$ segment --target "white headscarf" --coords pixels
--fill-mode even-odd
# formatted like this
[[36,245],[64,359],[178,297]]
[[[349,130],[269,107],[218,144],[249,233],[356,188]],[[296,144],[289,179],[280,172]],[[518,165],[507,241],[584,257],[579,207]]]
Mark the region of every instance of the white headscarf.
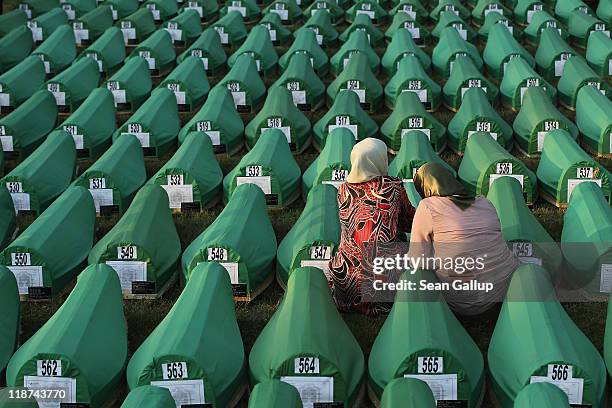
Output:
[[351,162],[351,170],[347,178],[347,182],[352,183],[357,183],[366,182],[378,176],[384,176],[388,174],[388,160],[386,144],[381,140],[373,138],[366,138],[355,145],[352,149],[350,158]]

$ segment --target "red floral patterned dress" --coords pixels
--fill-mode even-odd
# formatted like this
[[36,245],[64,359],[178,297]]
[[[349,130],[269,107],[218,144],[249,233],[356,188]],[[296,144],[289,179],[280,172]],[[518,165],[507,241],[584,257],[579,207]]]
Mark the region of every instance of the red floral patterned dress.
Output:
[[[415,211],[409,202],[401,180],[390,176],[380,176],[364,183],[343,183],[338,189],[339,216],[341,225],[341,240],[337,251],[330,263],[333,297],[339,311],[354,311],[371,315],[388,312],[391,307],[387,304],[361,301],[362,286],[372,288],[373,273],[362,271],[362,264],[366,258],[364,244],[386,243],[392,241],[405,241],[402,233],[410,231]],[[365,269],[371,271],[370,267]]]

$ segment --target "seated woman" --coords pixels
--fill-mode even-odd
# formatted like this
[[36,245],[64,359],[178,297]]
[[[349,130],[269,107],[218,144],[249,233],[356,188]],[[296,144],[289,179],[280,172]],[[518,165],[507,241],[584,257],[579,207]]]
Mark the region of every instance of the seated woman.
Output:
[[[415,188],[422,198],[416,211],[411,232],[409,255],[412,261],[420,257],[424,260],[429,258],[423,269],[433,270],[441,283],[448,283],[451,291],[445,289],[443,293],[449,305],[456,313],[464,315],[476,315],[484,312],[503,299],[512,274],[519,264],[518,260],[509,248],[502,235],[500,222],[495,208],[489,200],[482,196],[476,197],[471,196],[464,187],[447,169],[436,163],[429,163],[420,167],[414,177]],[[488,291],[482,289],[486,283],[492,284],[492,290]],[[466,285],[477,290],[465,290]]]
[[341,184],[338,190],[339,215],[341,227],[341,240],[337,251],[330,263],[330,269],[332,276],[332,290],[334,301],[340,311],[354,311],[371,315],[388,312],[391,306],[385,303],[364,302],[362,298],[362,290],[372,290],[373,275],[372,269],[364,264],[367,259],[371,259],[366,256],[366,244],[371,249],[379,243],[386,243],[396,240],[405,240],[405,233],[409,231],[414,213],[414,209],[409,202],[401,180],[387,175],[388,169],[387,147],[382,140],[371,138],[367,138],[353,146],[351,153],[351,170],[345,183]]

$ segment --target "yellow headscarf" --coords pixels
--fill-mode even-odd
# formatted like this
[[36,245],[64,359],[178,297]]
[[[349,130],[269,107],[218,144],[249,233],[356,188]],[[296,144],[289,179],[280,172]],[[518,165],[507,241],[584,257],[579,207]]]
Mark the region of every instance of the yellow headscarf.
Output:
[[351,152],[351,170],[347,178],[347,182],[352,183],[357,183],[366,182],[378,176],[384,176],[388,174],[388,160],[386,144],[381,140],[373,138],[366,138],[355,145]]

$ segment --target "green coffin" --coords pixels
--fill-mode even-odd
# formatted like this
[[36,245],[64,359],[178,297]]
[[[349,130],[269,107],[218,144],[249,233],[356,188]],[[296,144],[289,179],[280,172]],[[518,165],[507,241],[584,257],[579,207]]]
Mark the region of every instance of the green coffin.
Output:
[[587,44],[586,59],[593,68],[600,76],[609,78],[612,74],[612,65],[609,60],[612,60],[612,39],[602,32],[594,32],[589,36]]
[[520,110],[513,123],[513,127],[515,134],[515,140],[519,148],[525,153],[529,155],[537,154],[542,151],[544,140],[548,132],[557,129],[563,129],[569,132],[572,138],[576,139],[578,135],[578,131],[575,125],[558,111],[550,99],[545,90],[539,86],[527,87],[524,92],[523,103]]
[[464,155],[458,173],[459,177],[473,194],[486,196],[495,180],[505,177],[512,177],[519,180],[527,203],[533,204],[537,196],[537,182],[536,175],[523,163],[507,151],[486,132],[475,132],[467,141]]
[[[276,277],[281,286],[286,287],[288,279],[297,268],[308,266],[317,268],[325,272],[326,276],[330,276],[329,264],[340,242],[340,228],[337,195],[337,188],[332,185],[322,184],[316,184],[308,194],[304,209],[296,222],[279,245],[277,254]],[[341,138],[337,135],[333,137]]]
[[343,127],[348,128],[353,134],[356,140],[361,140],[366,138],[375,136],[378,132],[378,124],[361,108],[357,94],[351,91],[346,90],[339,92],[333,104],[330,108],[313,127],[313,144],[319,149],[323,148],[329,133],[335,129]]
[[546,11],[536,11],[532,16],[532,20],[523,32],[525,39],[535,45],[539,45],[542,34],[547,28],[552,28],[564,39],[568,37],[568,33],[562,26],[560,22],[558,21]]
[[[16,279],[12,272],[3,265],[0,269],[0,302],[3,312],[0,318],[0,368],[3,372],[7,365],[16,347],[20,328],[20,304],[18,288]],[[0,401],[0,406],[3,406]]]
[[383,22],[387,19],[388,14],[386,10],[375,0],[358,0],[346,12],[346,19],[348,22],[352,22],[356,20],[357,16],[361,14],[365,15],[371,20],[373,24],[379,24]]
[[112,10],[113,20],[122,19],[131,15],[137,11],[139,7],[139,0],[105,0],[100,4],[110,6]]
[[12,198],[5,184],[5,186],[0,187],[0,248],[3,249],[13,238],[13,236],[16,232],[16,214]]
[[226,15],[233,11],[238,12],[242,19],[247,22],[256,21],[260,18],[261,14],[261,10],[260,9],[254,0],[227,0],[222,8],[221,7],[220,14],[222,15]]
[[180,129],[180,123],[175,96],[173,92],[167,89],[159,88],[152,92],[151,97],[113,134],[113,142],[122,137],[128,134],[134,134],[139,140],[144,150],[145,155],[153,155],[157,157],[163,156],[172,146]]
[[32,31],[33,38],[37,42],[41,42],[48,37],[59,27],[69,24],[67,13],[64,9],[57,7],[45,13],[30,21],[27,25]]
[[435,22],[439,21],[441,12],[447,11],[451,12],[455,14],[467,22],[471,16],[469,9],[462,5],[459,0],[439,0],[437,4],[430,13],[430,18]]
[[426,107],[430,111],[436,111],[441,104],[442,100],[440,86],[433,80],[428,75],[421,65],[420,60],[415,56],[408,55],[401,58],[397,64],[397,70],[388,82],[384,89],[385,95],[385,102],[388,107],[394,107],[400,95],[405,92],[413,92],[417,94],[420,100]]
[[457,15],[451,11],[444,11],[440,13],[440,18],[438,22],[431,32],[432,36],[438,39],[440,38],[442,31],[448,27],[451,27],[455,29],[463,40],[468,41],[472,43],[476,39],[477,33],[472,27]]
[[28,19],[31,19],[39,16],[55,8],[60,8],[59,0],[23,0],[19,2],[18,7],[22,10],[26,12]]
[[325,102],[325,86],[323,82],[316,74],[310,62],[310,57],[306,54],[298,52],[290,58],[287,66],[276,82],[269,88],[278,87],[284,87],[291,91],[294,105],[296,105],[300,110],[307,111],[315,110]]
[[550,81],[563,75],[565,62],[575,55],[578,55],[560,36],[556,29],[547,28],[542,33],[538,47],[535,56],[535,60],[539,71],[545,79]]
[[191,111],[200,106],[204,100],[210,89],[210,86],[206,76],[206,71],[201,59],[194,56],[190,56],[185,59],[160,83],[159,88],[167,88],[174,92],[179,110],[184,111],[184,110]]
[[221,195],[221,186],[223,175],[220,167],[215,157],[211,140],[204,132],[192,132],[187,135],[184,141],[176,152],[148,182],[157,184],[164,188],[169,197],[170,209],[202,209],[216,203]]
[[517,112],[521,108],[525,91],[529,87],[541,87],[552,101],[556,101],[557,92],[556,88],[542,78],[533,68],[529,61],[523,58],[511,58],[507,63],[504,75],[499,87],[503,104],[510,107]]
[[264,14],[269,14],[271,13],[278,14],[282,22],[286,24],[290,24],[294,23],[302,18],[302,10],[295,0],[276,0],[267,6],[263,11]]
[[7,34],[15,28],[27,24],[28,17],[25,11],[17,8],[10,11],[8,11],[0,15],[0,36],[3,36]]
[[[113,228],[97,242],[90,252],[88,259],[89,264],[105,263],[113,268],[119,276],[121,281],[121,289],[124,294],[157,294],[175,274],[181,252],[181,245],[171,214],[168,197],[163,188],[153,184],[149,184],[142,187],[135,196],[130,206]],[[141,285],[144,281],[148,285]]]
[[181,259],[183,281],[186,282],[192,279],[202,267],[198,267],[198,263],[219,263],[226,269],[230,276],[234,297],[248,298],[256,294],[272,277],[277,244],[275,234],[267,212],[264,195],[258,185],[240,185],[236,190],[234,198],[229,202],[217,218],[185,249]]
[[356,142],[354,136],[351,131],[345,128],[338,128],[331,132],[325,145],[317,157],[305,171],[302,177],[302,193],[303,197],[307,197],[311,189],[320,184],[330,184],[337,187],[344,182],[350,171],[351,167],[350,157],[351,151]]
[[179,65],[182,61],[190,56],[194,56],[201,59],[208,74],[213,76],[224,69],[227,58],[221,43],[219,34],[215,29],[209,28],[202,33],[202,34],[187,50],[177,57],[177,62]]
[[146,180],[145,164],[141,146],[136,136],[124,136],[111,145],[92,165],[75,180],[73,184],[87,188],[94,199],[96,213],[106,214],[115,212],[122,213],[126,211],[134,195]]
[[[323,12],[319,14],[327,14],[330,20],[332,25],[337,25],[344,20],[345,13],[343,9],[339,4],[334,1],[328,0],[315,0],[304,12],[305,17],[310,17],[309,21],[316,17],[319,10]],[[318,20],[323,23],[322,17],[318,16]]]
[[461,56],[467,56],[471,58],[478,69],[481,70],[483,65],[482,59],[476,46],[463,40],[457,30],[452,27],[447,27],[442,30],[439,40],[432,53],[432,59],[434,70],[440,76],[444,78],[448,78],[452,69],[455,59]]
[[559,19],[562,23],[567,24],[571,14],[575,11],[582,13],[586,13],[592,15],[594,14],[593,10],[585,3],[581,0],[556,0],[555,2],[554,13]]
[[350,38],[352,33],[356,31],[366,32],[369,44],[373,47],[379,46],[383,40],[384,42],[384,33],[380,29],[373,25],[371,18],[364,14],[358,14],[353,21],[339,37],[341,42],[347,42]]
[[531,55],[514,37],[507,27],[501,24],[495,24],[492,27],[487,38],[487,42],[483,54],[483,59],[488,72],[493,79],[501,80],[504,78],[507,66],[510,60],[516,58],[521,58],[525,60],[531,68],[535,66],[535,61]]
[[340,402],[347,406],[355,405],[360,390],[365,369],[363,353],[359,345],[334,305],[325,275],[318,268],[310,267],[297,268],[290,276],[286,291],[276,311],[259,336],[254,344],[249,357],[249,364],[251,383],[255,384],[272,379],[279,379],[297,387],[303,401],[310,396],[308,384],[311,380],[316,388],[322,390],[318,395],[318,402]]
[[513,12],[514,16],[514,20],[517,24],[524,25],[528,25],[532,20],[535,13],[544,9],[544,3],[539,0],[518,0],[515,5]]
[[165,29],[159,29],[138,45],[134,49],[128,58],[129,59],[140,56],[146,60],[152,75],[162,75],[167,71],[173,67],[176,59],[176,55],[171,36]]
[[268,205],[282,207],[288,205],[299,196],[301,173],[298,165],[291,153],[285,134],[279,129],[267,129],[259,138],[254,146],[226,176],[223,181],[223,188],[224,202],[228,201],[240,184],[257,184],[266,195],[266,201]]
[[143,58],[129,58],[125,63],[118,71],[105,81],[104,86],[112,92],[114,97],[115,105],[118,111],[135,111],[149,96],[152,86],[151,76],[147,61]]
[[343,70],[327,88],[327,99],[333,104],[337,96],[341,91],[350,90],[357,94],[361,105],[365,111],[372,113],[376,112],[379,108],[381,104],[383,95],[383,89],[379,81],[370,68],[367,57],[364,53],[358,52],[350,57]]
[[497,98],[499,91],[497,87],[482,74],[480,69],[475,66],[471,58],[465,56],[456,58],[450,75],[443,88],[444,100],[444,104],[451,110],[456,110],[463,106],[462,101],[466,92],[472,88],[478,88],[482,90],[490,103],[494,104]]
[[275,68],[278,61],[278,57],[274,48],[267,28],[257,25],[251,30],[246,40],[227,60],[228,67],[232,68],[236,64],[239,57],[244,54],[249,55],[256,61],[257,70],[265,74],[270,73],[271,70]]
[[[230,281],[227,271],[220,265],[216,263],[205,262],[194,269],[191,277],[176,302],[164,318],[144,341],[131,357],[126,373],[128,386],[132,389],[150,384],[170,389],[177,404],[185,402],[194,403],[207,403],[217,406],[227,406],[244,392],[246,383],[246,360],[241,336],[236,317]],[[185,399],[186,391],[192,398]]]
[[263,101],[266,94],[266,87],[258,72],[257,67],[256,60],[247,54],[240,54],[230,70],[218,84],[216,87],[224,87],[230,90],[232,94],[236,108],[239,112],[254,112]]
[[0,72],[4,73],[15,66],[29,55],[33,45],[32,31],[24,25],[13,30],[5,36],[0,39]]
[[574,56],[567,61],[564,68],[563,74],[557,85],[558,93],[560,102],[571,109],[576,109],[577,96],[581,88],[585,86],[592,86],[598,89],[604,95],[610,97],[611,93],[611,89],[606,80],[601,79],[590,67],[586,61],[580,56]]
[[608,23],[612,23],[612,2],[608,1],[599,1],[598,4],[596,11],[596,15],[601,19]]
[[190,44],[196,40],[201,35],[202,31],[201,20],[200,16],[196,10],[187,9],[164,23],[163,26],[171,35],[173,43],[184,44]]
[[110,27],[91,45],[85,49],[79,58],[87,57],[95,59],[100,73],[108,75],[116,71],[123,62],[126,56],[126,53],[121,30],[116,27]]
[[71,66],[49,80],[45,86],[54,96],[60,112],[73,112],[89,95],[99,85],[100,77],[99,67],[95,60],[91,58],[82,58],[73,63]]
[[129,15],[121,18],[116,25],[118,27],[122,30],[125,44],[133,45],[142,42],[154,32],[155,32],[156,28],[152,13],[147,8],[141,8]]
[[586,404],[595,407],[604,407],[606,372],[604,363],[598,351],[574,323],[556,298],[549,273],[541,267],[533,264],[524,264],[515,271],[492,336],[488,351],[488,364],[491,374],[493,392],[503,408],[511,408],[515,399],[522,389],[532,382],[550,382],[559,375],[563,378],[571,370],[573,382],[578,384],[583,379],[583,399],[569,401],[573,404]]
[[295,38],[291,46],[285,54],[278,61],[281,70],[286,70],[291,60],[295,55],[300,54],[304,55],[308,58],[308,62],[318,75],[322,76],[327,72],[329,65],[329,60],[327,55],[318,43],[316,33],[312,30],[305,29],[296,33]]
[[231,12],[231,11],[224,16],[211,26],[219,33],[221,42],[222,45],[236,46],[242,44],[247,36],[247,31],[241,15],[238,11]]
[[241,149],[243,142],[244,126],[241,117],[237,112],[230,92],[224,87],[215,87],[211,91],[205,104],[181,130],[178,135],[179,144],[183,144],[188,134],[192,132],[206,132],[213,144],[213,149],[215,153],[227,153],[232,154]]
[[493,13],[497,13],[512,18],[512,11],[504,5],[502,1],[496,0],[478,0],[474,8],[471,13],[472,18],[477,25],[482,25],[489,14]]
[[440,153],[445,147],[447,142],[446,133],[446,128],[431,114],[427,112],[416,93],[412,92],[403,92],[400,93],[393,111],[381,126],[381,139],[384,141],[391,152],[395,152],[399,151],[403,139],[407,133],[413,130],[419,130],[426,134],[434,150]]
[[[431,59],[414,41],[411,31],[419,28],[399,28],[394,33],[391,41],[386,49],[381,61],[384,72],[391,78],[396,73],[400,60],[407,56],[416,56],[425,71],[429,71],[431,66]],[[405,15],[403,12],[398,15]]]
[[[282,21],[280,15],[275,12],[271,12],[264,15],[258,24],[263,26],[269,31],[270,39],[274,45],[286,45],[291,42],[293,38],[292,33],[288,28],[284,26]],[[300,16],[301,19],[301,13]]]
[[568,397],[562,389],[555,385],[548,383],[535,383],[526,386],[517,395],[513,407],[518,408],[570,408]]
[[279,380],[269,380],[257,384],[250,393],[248,408],[301,408],[303,407],[300,395],[295,387]]
[[583,150],[579,146],[568,132],[564,130],[556,130],[549,133],[544,140],[542,154],[537,171],[537,175],[542,191],[552,198],[559,205],[567,204],[574,186],[582,182],[596,182],[602,189],[604,195],[611,201],[610,173]]
[[612,103],[609,99],[593,86],[582,86],[578,92],[576,107],[576,118],[575,122],[581,134],[580,140],[590,152],[598,154],[605,154],[612,153],[612,139],[609,134],[612,134]]
[[459,153],[463,153],[468,139],[474,132],[486,132],[504,148],[510,149],[513,143],[513,129],[490,104],[484,92],[480,88],[468,89],[464,95],[463,102],[460,108],[451,120],[448,126],[449,135],[448,142],[451,149]]
[[359,30],[357,30],[352,32],[349,38],[332,57],[330,60],[332,71],[335,75],[339,75],[346,65],[351,56],[358,52],[366,54],[371,68],[373,72],[377,72],[380,64],[380,58],[371,46],[369,42],[367,33]]
[[478,31],[478,33],[481,38],[486,40],[490,34],[493,27],[498,25],[502,25],[510,34],[516,38],[518,38],[523,34],[519,31],[518,31],[513,23],[511,18],[502,15],[497,12],[490,12],[486,17],[483,24]]
[[177,14],[178,8],[178,3],[174,0],[146,0],[141,6],[141,7],[149,10],[153,16],[154,21],[157,23],[168,20]]
[[[326,46],[336,41],[338,37],[338,33],[332,24],[332,20],[331,13],[325,10],[320,10],[316,9],[312,9],[312,14],[304,24],[304,25],[293,33],[295,37],[300,31],[308,29],[314,31],[317,36],[317,41],[319,45]],[[313,4],[328,4],[324,2],[316,3]],[[342,12],[342,9],[338,10]]]
[[121,406],[121,408],[176,408],[176,403],[168,389],[156,386],[145,385],[136,388],[130,392],[128,394],[125,400]]
[[41,59],[35,56],[26,57],[26,58],[17,65],[0,76],[0,109],[7,107],[16,108],[31,97],[41,87],[44,82],[46,77],[44,64]]
[[391,5],[394,6],[389,13],[392,16],[402,13],[406,14],[412,19],[421,23],[427,20],[428,16],[428,12],[419,0],[394,0]]
[[196,11],[201,22],[209,22],[216,19],[219,14],[219,4],[214,0],[193,0],[191,1],[183,2],[184,6],[178,10],[179,14],[184,12],[188,10],[194,10]]
[[95,9],[97,5],[96,0],[62,0],[60,7],[64,10],[68,17],[68,20],[72,21],[82,16]]
[[386,386],[380,399],[381,404],[381,408],[436,408],[436,401],[432,392],[428,385],[424,381],[413,378],[398,378],[393,380]]
[[589,36],[592,32],[601,31],[610,31],[610,27],[602,21],[591,15],[575,10],[570,14],[568,24],[568,30],[573,43],[579,46],[586,47]]
[[[42,297],[57,296],[77,276],[93,244],[95,221],[95,213],[93,201],[87,190],[79,187],[70,187],[56,200],[14,241],[0,253],[0,264],[7,266],[16,275],[20,294],[27,295],[31,298],[38,294]],[[7,373],[7,382],[18,385],[16,368],[11,369],[10,364]]]
[[75,40],[78,45],[85,44],[91,44],[105,33],[105,31],[113,26],[112,9],[108,6],[100,6],[76,19],[72,24],[75,36]]
[[309,119],[294,105],[291,92],[285,87],[272,87],[269,92],[268,96],[265,103],[260,111],[247,125],[245,129],[245,134],[247,147],[252,149],[260,138],[265,136],[263,136],[268,129],[279,128],[284,134],[291,150],[297,153],[303,152],[310,145],[311,127]]
[[76,46],[74,34],[72,27],[65,25],[56,29],[45,41],[31,53],[42,59],[45,65],[45,72],[48,74],[56,74],[62,71],[70,65],[77,56]]
[[107,148],[110,144],[112,135],[116,129],[115,112],[113,96],[111,92],[104,88],[97,88],[92,91],[87,98],[74,113],[67,118],[58,128],[66,131],[71,134],[74,140],[79,158],[85,157],[91,159],[99,157]]

